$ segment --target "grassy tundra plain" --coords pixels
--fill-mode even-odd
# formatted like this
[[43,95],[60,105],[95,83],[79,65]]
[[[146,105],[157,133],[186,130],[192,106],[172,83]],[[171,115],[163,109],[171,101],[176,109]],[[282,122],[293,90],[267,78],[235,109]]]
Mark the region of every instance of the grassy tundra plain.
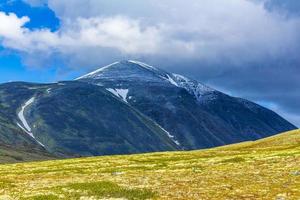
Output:
[[206,150],[183,152],[175,152],[157,153],[123,156],[110,156],[49,161],[0,165],[0,199],[33,199],[37,200],[60,199],[88,199],[92,200],[97,199],[193,199],[197,200],[204,199],[250,199],[265,199],[288,200],[300,199],[300,131],[296,130],[254,142],[248,142]]

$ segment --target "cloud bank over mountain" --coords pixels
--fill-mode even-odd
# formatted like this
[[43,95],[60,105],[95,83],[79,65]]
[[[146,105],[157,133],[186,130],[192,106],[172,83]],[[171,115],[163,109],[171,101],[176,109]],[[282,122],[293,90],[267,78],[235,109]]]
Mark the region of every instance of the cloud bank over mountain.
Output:
[[[188,4],[178,0],[160,2],[155,0],[150,0],[141,2],[135,1],[110,2],[94,0],[82,1],[65,1],[49,0],[48,5],[62,21],[61,27],[53,33],[48,29],[29,30],[23,27],[29,19],[25,17],[16,18],[13,14],[7,14],[1,13],[2,17],[14,24],[14,29],[18,34],[1,34],[4,46],[18,50],[29,54],[42,51],[47,51],[47,55],[58,52],[64,56],[68,55],[78,57],[85,57],[81,49],[92,48],[101,52],[105,50],[114,51],[116,55],[110,56],[114,58],[127,56],[140,57],[159,57],[166,58],[175,57],[181,59],[193,59],[199,61],[205,61],[209,63],[224,63],[224,60],[236,64],[265,60],[284,55],[298,57],[293,51],[300,46],[295,42],[299,41],[298,33],[300,20],[296,18],[286,18],[265,8],[265,4],[242,0],[233,0],[221,2],[216,0],[211,1],[205,0],[200,2],[196,0],[190,0]],[[98,63],[97,59],[104,60],[96,55],[91,64],[87,62],[92,59],[79,60],[79,66],[90,66]],[[42,2],[30,0],[31,5],[43,5]],[[4,23],[0,28],[8,30]]]
[[297,76],[300,72],[300,34],[299,2],[291,0],[287,1],[267,0],[230,0],[226,1],[212,0],[190,0],[186,2],[179,0],[147,0],[143,1],[135,0],[120,1],[90,0],[85,1],[69,0],[23,0],[33,6],[46,6],[52,9],[61,22],[60,27],[54,31],[47,28],[30,29],[25,27],[31,18],[10,13],[0,12],[0,20],[6,22],[0,24],[0,36],[2,46],[20,52],[26,65],[36,67],[46,67],[53,64],[51,60],[60,60],[61,66],[76,70],[84,68],[88,70],[118,60],[131,58],[136,59],[196,78],[213,86],[264,104],[287,116],[291,116],[293,122],[300,124],[299,82]]

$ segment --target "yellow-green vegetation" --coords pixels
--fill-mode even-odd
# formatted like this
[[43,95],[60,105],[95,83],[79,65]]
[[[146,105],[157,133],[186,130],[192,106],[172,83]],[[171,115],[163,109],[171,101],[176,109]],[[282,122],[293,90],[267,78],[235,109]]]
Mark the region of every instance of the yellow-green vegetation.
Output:
[[0,165],[0,199],[35,199],[39,200],[56,199],[185,199],[266,199],[289,200],[300,199],[300,131],[298,130],[254,142],[248,142],[206,150],[185,152],[173,152],[120,156],[110,156],[38,162]]

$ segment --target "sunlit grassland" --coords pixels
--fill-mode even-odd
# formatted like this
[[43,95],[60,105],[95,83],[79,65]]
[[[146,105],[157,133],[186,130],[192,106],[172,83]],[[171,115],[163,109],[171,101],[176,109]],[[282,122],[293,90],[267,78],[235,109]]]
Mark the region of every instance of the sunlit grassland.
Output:
[[173,152],[120,156],[109,156],[26,163],[0,165],[0,199],[110,199],[214,199],[300,199],[300,131],[294,131],[255,142],[249,142],[206,150],[185,152]]

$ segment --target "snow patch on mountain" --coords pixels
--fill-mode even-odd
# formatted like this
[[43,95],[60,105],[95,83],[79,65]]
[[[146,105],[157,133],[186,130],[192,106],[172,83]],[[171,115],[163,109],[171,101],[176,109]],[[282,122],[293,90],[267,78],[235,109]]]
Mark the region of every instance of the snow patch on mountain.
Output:
[[175,73],[171,74],[178,80],[176,81],[183,81],[188,82],[191,80],[186,77],[178,74],[173,74]]
[[[188,78],[178,74],[172,74],[172,75],[176,81],[176,82],[180,88],[181,87],[185,89],[191,94],[195,96],[198,101],[202,102],[206,100],[213,100],[215,97],[216,96],[212,94],[217,90],[215,90],[205,85],[193,80],[188,79]],[[202,97],[206,96],[205,97],[205,98]]]
[[181,145],[179,141],[175,139],[175,136],[171,134],[166,130],[158,124],[156,123],[157,126],[164,131],[167,135],[176,145],[181,147]]
[[139,61],[129,60],[127,61],[134,64],[136,64],[149,70],[153,70],[157,71],[157,68],[154,67],[145,63]]
[[173,78],[171,76],[167,74],[167,79],[169,82],[177,87],[179,86],[177,82],[173,80]]
[[178,87],[178,85],[176,81],[167,73],[152,66],[145,63],[139,61],[129,60],[127,61],[130,63],[136,64],[142,67],[155,73],[157,73],[157,76],[161,78],[162,79],[169,81],[172,85],[174,85]]
[[[25,109],[34,102],[35,98],[33,97],[31,98],[27,101],[25,103],[22,107],[19,113],[18,112],[18,116],[24,127],[28,132],[31,132],[31,128],[27,122],[25,118],[24,113]],[[31,136],[33,137],[32,134]]]
[[115,62],[113,63],[100,68],[99,69],[85,75],[77,78],[74,80],[77,80],[85,78],[92,78],[96,76],[97,76],[97,74],[116,64],[120,63],[119,62]]
[[35,138],[32,132],[32,130],[27,121],[24,115],[24,113],[25,109],[33,103],[34,103],[35,97],[30,98],[27,102],[26,100],[25,104],[21,107],[21,109],[18,114],[18,117],[19,119],[22,123],[22,125],[18,123],[17,124],[20,128],[30,136],[38,143],[42,146],[44,147],[44,145]]
[[127,101],[127,97],[129,90],[127,89],[118,89],[106,88],[106,90],[110,92],[114,95],[120,98],[127,103],[128,103]]

